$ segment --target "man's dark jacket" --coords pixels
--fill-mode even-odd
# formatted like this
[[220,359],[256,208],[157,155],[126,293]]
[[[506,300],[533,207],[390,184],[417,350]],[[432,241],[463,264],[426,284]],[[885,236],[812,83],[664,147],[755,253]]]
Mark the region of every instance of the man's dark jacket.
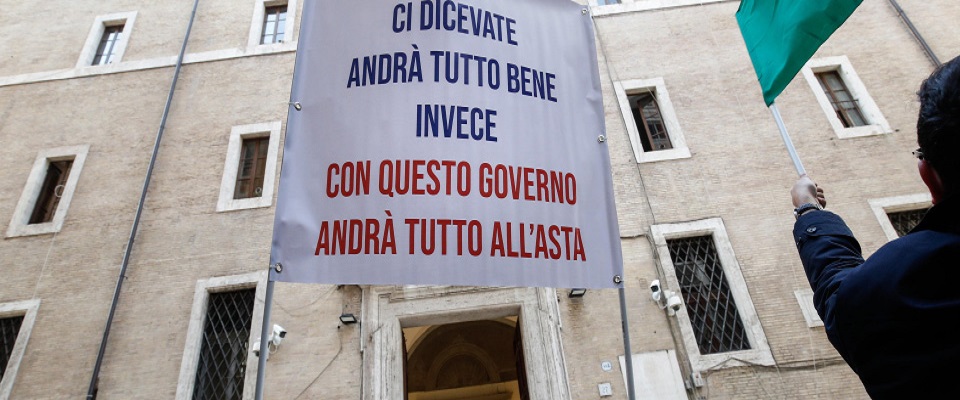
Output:
[[954,197],[937,204],[926,215],[918,226],[908,234],[883,246],[866,261],[862,258],[860,245],[841,218],[827,211],[812,211],[801,216],[794,226],[794,237],[809,281],[814,292],[814,304],[825,325],[828,338],[860,378],[872,398],[924,398],[936,394],[960,398],[960,308],[960,198]]

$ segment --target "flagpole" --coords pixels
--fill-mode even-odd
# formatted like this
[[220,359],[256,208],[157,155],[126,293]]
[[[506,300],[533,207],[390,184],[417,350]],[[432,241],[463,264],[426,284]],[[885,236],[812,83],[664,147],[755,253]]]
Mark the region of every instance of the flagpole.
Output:
[[770,104],[769,108],[773,115],[779,129],[781,136],[797,172],[801,176],[806,175],[806,172],[798,155],[792,141],[782,120],[779,110],[774,102]]
[[[255,400],[263,400],[263,389],[265,373],[265,366],[269,351],[268,343],[271,332],[270,326],[271,312],[271,308],[275,282],[272,274],[268,272],[268,278],[264,302],[263,320],[262,325],[260,341],[255,397]],[[276,266],[271,265],[270,270],[275,268],[279,271],[281,267],[278,263]]]
[[629,400],[636,400],[633,370],[632,353],[630,342],[629,327],[627,316],[624,284],[620,283],[619,289],[618,287],[621,318],[622,328],[622,332],[625,355],[624,357],[627,380],[626,381]]

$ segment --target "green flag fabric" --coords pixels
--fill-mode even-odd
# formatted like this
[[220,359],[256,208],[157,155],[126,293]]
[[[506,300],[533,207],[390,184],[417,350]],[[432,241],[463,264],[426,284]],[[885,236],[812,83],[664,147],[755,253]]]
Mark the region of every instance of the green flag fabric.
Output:
[[827,39],[855,10],[863,0],[742,0],[736,15],[739,26],[761,86],[766,106],[771,105],[775,99],[816,51]]

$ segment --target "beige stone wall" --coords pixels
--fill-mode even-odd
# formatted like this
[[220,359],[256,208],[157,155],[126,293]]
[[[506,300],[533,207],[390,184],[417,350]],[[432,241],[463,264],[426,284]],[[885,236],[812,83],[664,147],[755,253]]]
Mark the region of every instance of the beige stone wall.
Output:
[[[622,242],[632,349],[636,353],[675,348],[683,374],[691,373],[676,320],[665,315],[650,298],[648,284],[664,276],[649,236],[650,225],[722,218],[777,366],[745,366],[702,371],[706,384],[690,395],[710,399],[773,398],[864,398],[861,384],[828,343],[822,328],[807,328],[793,292],[806,286],[790,233],[793,221],[788,191],[796,176],[769,112],[765,108],[733,15],[738,2],[718,2],[596,16],[607,128]],[[73,69],[95,16],[117,12],[139,12],[123,62],[175,58],[187,22],[191,3],[119,1],[8,3],[0,17],[0,37],[4,37],[0,68],[0,222],[8,224],[38,150],[85,143],[91,148],[63,228],[59,233],[0,240],[0,303],[41,298],[39,313],[13,389],[13,399],[83,398],[87,387],[173,70],[170,66],[45,82],[42,73]],[[260,56],[223,59],[184,65],[101,371],[100,399],[175,397],[197,280],[262,271],[269,261],[273,207],[216,213],[216,205],[231,126],[276,121],[285,121],[295,53],[280,51]],[[826,189],[830,208],[844,216],[869,254],[887,242],[867,199],[923,193],[910,153],[915,145],[916,88],[933,68],[887,1],[866,1],[815,57],[846,56],[891,126],[891,134],[839,140],[803,78],[798,76],[776,101],[809,173]],[[361,293],[357,286],[277,284],[272,319],[291,332],[267,364],[267,398],[356,398],[364,379],[361,342],[367,347],[376,327],[340,326],[337,317],[343,311],[360,314]],[[616,290],[590,290],[583,299],[571,299],[559,288],[559,322],[571,399],[598,398],[597,384],[611,382],[615,399],[627,398],[617,359],[623,352]],[[663,77],[691,154],[691,158],[637,164],[613,89],[613,81]],[[192,53],[246,48],[253,1],[202,0],[188,50]],[[902,1],[902,5],[944,62],[960,52],[955,16],[960,13],[955,0]],[[459,294],[437,295],[437,303],[457,303]],[[41,35],[32,16],[44,15]],[[614,371],[602,372],[602,361],[613,362]]]

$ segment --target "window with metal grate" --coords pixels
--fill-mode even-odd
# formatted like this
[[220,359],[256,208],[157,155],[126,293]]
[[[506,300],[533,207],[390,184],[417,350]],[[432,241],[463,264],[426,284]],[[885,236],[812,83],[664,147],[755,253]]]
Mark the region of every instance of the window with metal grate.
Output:
[[2,380],[9,361],[12,355],[14,346],[16,342],[24,317],[23,316],[0,318],[0,380]]
[[895,230],[900,237],[904,236],[910,232],[922,219],[929,209],[927,208],[923,208],[921,209],[917,209],[898,212],[892,212],[887,214],[888,217]]
[[686,308],[701,354],[709,354],[750,349],[751,347],[717,252],[712,235],[666,240],[669,250]]
[[246,368],[246,364],[255,296],[255,288],[210,294],[194,388],[193,400],[217,399],[215,400],[242,399]]

